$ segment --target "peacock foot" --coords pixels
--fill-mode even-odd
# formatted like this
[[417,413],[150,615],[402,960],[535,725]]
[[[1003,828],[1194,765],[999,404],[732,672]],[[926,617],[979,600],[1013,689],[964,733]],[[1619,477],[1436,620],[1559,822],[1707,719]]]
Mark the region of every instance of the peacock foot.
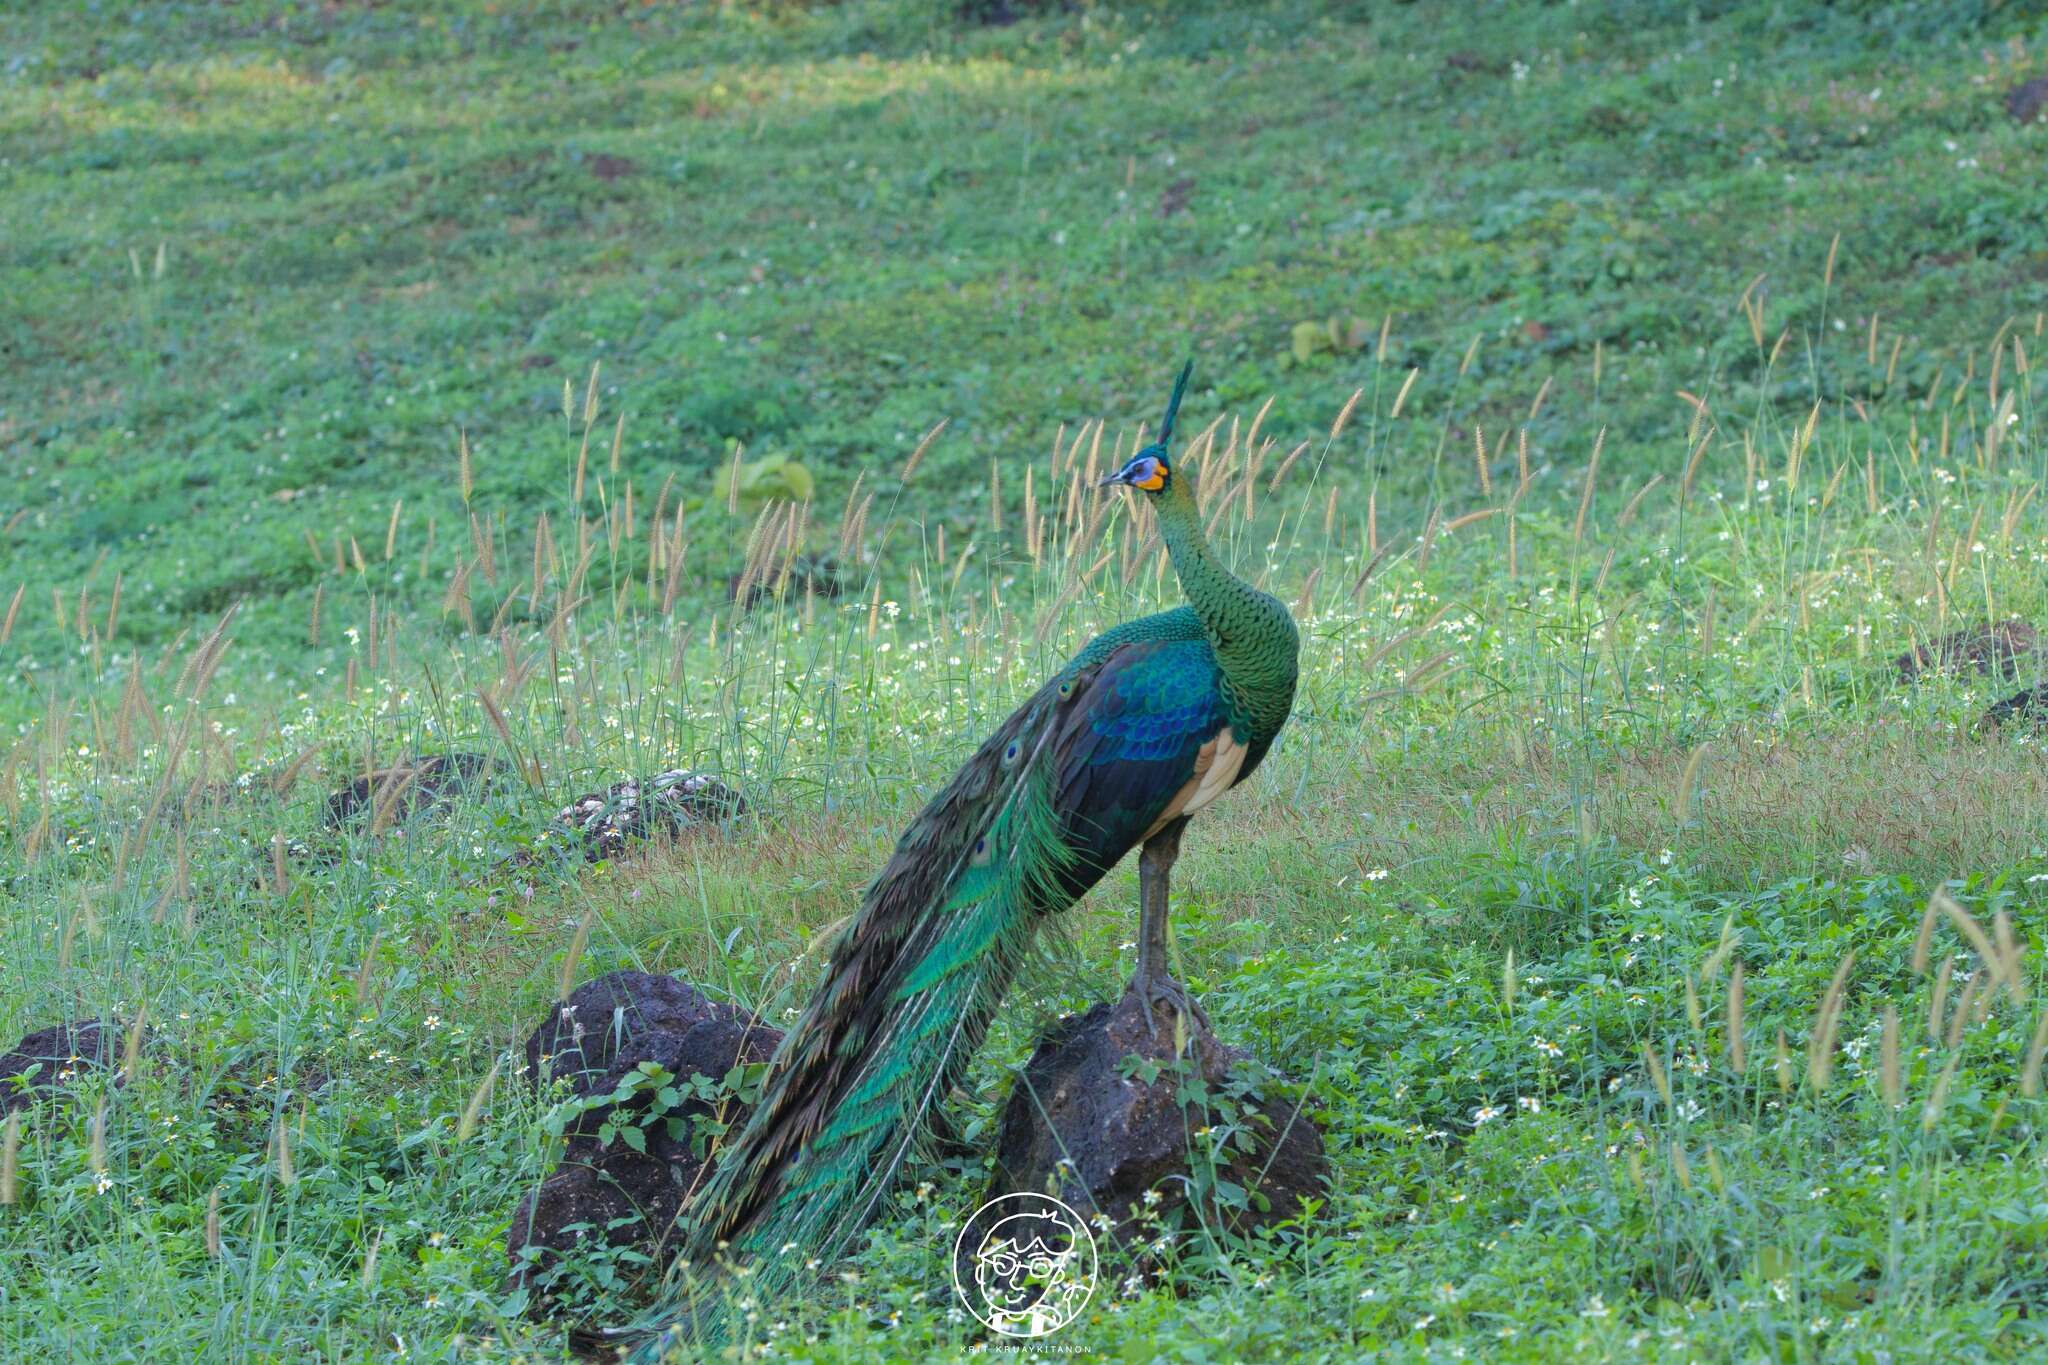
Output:
[[1149,1035],[1157,1038],[1160,1008],[1165,1007],[1167,1020],[1183,1017],[1199,1024],[1203,1030],[1209,1031],[1211,1027],[1206,1013],[1182,983],[1164,972],[1149,972],[1141,970],[1133,979],[1125,994],[1136,994],[1144,1006]]

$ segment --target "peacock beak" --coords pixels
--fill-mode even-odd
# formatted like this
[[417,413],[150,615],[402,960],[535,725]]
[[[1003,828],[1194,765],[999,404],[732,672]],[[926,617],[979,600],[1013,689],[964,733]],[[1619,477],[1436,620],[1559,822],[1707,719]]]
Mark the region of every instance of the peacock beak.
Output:
[[1101,488],[1119,485],[1127,482],[1122,476],[1122,470],[1111,473],[1097,480],[1095,486]]

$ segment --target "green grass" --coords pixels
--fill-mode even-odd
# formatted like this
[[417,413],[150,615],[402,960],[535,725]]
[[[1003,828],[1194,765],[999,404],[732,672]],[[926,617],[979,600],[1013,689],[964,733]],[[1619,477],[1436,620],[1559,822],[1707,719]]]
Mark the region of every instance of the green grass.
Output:
[[[1335,1163],[1328,1202],[1277,1242],[1183,1233],[1150,1283],[1113,1268],[1061,1345],[1100,1358],[2023,1358],[2041,1350],[2048,1112],[2023,1082],[2043,1005],[2002,985],[1949,917],[1914,968],[1923,911],[1941,891],[1988,931],[2005,915],[2031,982],[2048,898],[2048,781],[2037,742],[1971,732],[1982,706],[2037,676],[1895,682],[1888,660],[1922,639],[1989,618],[2044,615],[2042,379],[2048,252],[2041,138],[1999,107],[2044,36],[2009,6],[1490,5],[1459,26],[1430,6],[1077,6],[986,29],[909,0],[808,9],[656,6],[20,8],[0,26],[0,608],[22,587],[0,655],[0,1044],[64,1017],[148,1017],[138,1077],[24,1111],[15,1204],[0,1207],[0,1354],[10,1358],[561,1358],[566,1336],[500,1287],[511,1204],[552,1162],[546,1110],[512,1073],[559,982],[626,965],[675,972],[777,1019],[916,806],[1022,694],[1097,629],[1175,598],[1128,507],[1067,497],[1101,419],[1100,459],[1149,421],[1181,356],[1197,357],[1186,430],[1216,421],[1205,488],[1231,561],[1298,605],[1306,672],[1293,726],[1259,774],[1193,828],[1175,885],[1177,950],[1222,1033],[1303,1084]],[[777,1352],[822,1360],[968,1355],[935,1246],[977,1198],[981,1177],[923,1167],[829,1287],[763,1316]],[[623,775],[677,764],[719,770],[761,806],[741,827],[569,876],[504,870],[562,800]],[[1136,872],[1123,869],[1062,922],[1006,1009],[957,1117],[984,1135],[1039,1027],[1118,990],[1131,965]],[[321,833],[322,796],[373,760],[506,747],[533,777],[376,840]],[[734,445],[802,460],[818,489],[800,531],[713,492]],[[797,550],[837,554],[850,593],[737,612],[724,597],[750,555],[772,577]],[[588,1262],[579,1306],[593,1323],[638,1301],[632,1268]],[[1744,972],[1741,1067],[1730,1054],[1729,983]],[[332,854],[273,872],[277,839]],[[1900,1020],[1895,1087],[1882,1060],[1886,1010]],[[1830,1048],[1823,999],[1850,952]],[[461,1117],[502,1057],[473,1134]]]

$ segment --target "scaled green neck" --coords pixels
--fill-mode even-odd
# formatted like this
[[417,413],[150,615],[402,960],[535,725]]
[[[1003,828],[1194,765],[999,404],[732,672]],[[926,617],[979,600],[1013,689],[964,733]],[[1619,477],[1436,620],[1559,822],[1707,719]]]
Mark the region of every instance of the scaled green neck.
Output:
[[1151,501],[1159,521],[1161,535],[1187,601],[1202,623],[1254,737],[1268,741],[1284,722],[1292,699],[1297,668],[1298,633],[1285,605],[1237,577],[1213,553],[1203,527],[1191,475],[1176,469],[1164,490]]

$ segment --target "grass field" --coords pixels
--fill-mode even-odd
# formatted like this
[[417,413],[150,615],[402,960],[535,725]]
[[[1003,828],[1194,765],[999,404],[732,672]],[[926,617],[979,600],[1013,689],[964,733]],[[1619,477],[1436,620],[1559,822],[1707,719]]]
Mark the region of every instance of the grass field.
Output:
[[[619,966],[672,972],[778,1020],[912,812],[1019,698],[1100,628],[1178,599],[1144,519],[1077,486],[1151,420],[1182,356],[1198,366],[1182,425],[1227,557],[1296,607],[1305,677],[1290,730],[1256,777],[1193,826],[1175,883],[1176,951],[1220,1031],[1299,1083],[1334,1161],[1329,1197],[1298,1229],[1254,1241],[1187,1227],[1150,1279],[1111,1272],[1058,1347],[1106,1359],[2020,1359],[2048,1349],[2048,1102],[2041,1097],[2048,781],[2041,741],[1976,717],[2048,669],[1897,678],[1894,656],[1955,629],[2047,613],[2047,131],[2006,111],[2048,35],[2019,5],[1481,4],[1455,24],[1435,5],[1073,4],[987,25],[949,4],[292,6],[271,1],[125,10],[31,2],[0,14],[0,457],[0,1044],[68,1018],[137,1022],[124,1086],[94,1071],[20,1109],[0,1147],[0,1359],[564,1358],[569,1324],[614,1321],[640,1302],[644,1266],[591,1255],[547,1319],[502,1285],[511,1206],[555,1156],[519,1047],[562,988]],[[765,1354],[822,1360],[965,1358],[984,1346],[932,1253],[982,1193],[981,1174],[926,1166],[818,1296],[756,1323]],[[1137,875],[1122,868],[1057,927],[977,1063],[958,1126],[983,1140],[1040,1028],[1118,990],[1132,967]],[[507,869],[565,800],[618,778],[679,765],[722,774],[758,807],[737,825],[571,872]],[[321,827],[326,794],[377,763],[444,749],[486,752],[518,774],[439,817],[341,837]],[[798,554],[834,560],[844,596],[806,595]]]

